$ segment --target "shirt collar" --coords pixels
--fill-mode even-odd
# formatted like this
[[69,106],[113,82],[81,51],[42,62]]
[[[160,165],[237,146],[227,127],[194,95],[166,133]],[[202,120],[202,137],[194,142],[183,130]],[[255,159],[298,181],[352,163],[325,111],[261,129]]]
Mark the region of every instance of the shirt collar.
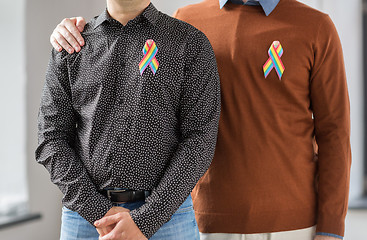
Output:
[[[143,11],[141,15],[137,16],[137,18],[141,18],[142,17],[146,19],[151,23],[154,25],[155,25],[160,16],[159,13],[160,13],[151,2],[148,7]],[[111,17],[108,12],[106,8],[97,18],[95,24],[94,29],[96,28],[104,22],[107,21],[111,22],[112,21],[117,21]]]
[[[278,4],[280,0],[259,0],[258,3],[259,4],[260,4],[264,11],[267,17],[272,11],[273,11]],[[250,0],[245,3],[242,2],[242,0],[219,0],[220,8],[221,9],[223,8],[225,4],[229,1],[234,3],[248,5],[254,5],[254,2],[256,1]]]

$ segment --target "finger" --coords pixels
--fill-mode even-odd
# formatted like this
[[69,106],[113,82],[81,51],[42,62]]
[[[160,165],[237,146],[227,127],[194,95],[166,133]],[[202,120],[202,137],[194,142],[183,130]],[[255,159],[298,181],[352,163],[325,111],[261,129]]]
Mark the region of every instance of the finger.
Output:
[[82,17],[76,17],[76,25],[80,32],[81,32],[83,31],[86,24],[86,22],[84,18]]
[[84,39],[79,32],[83,32],[84,28],[86,24],[86,22],[84,18],[82,17],[73,17],[75,18],[70,18],[71,21],[74,26],[76,26],[78,33],[79,34],[74,33],[76,34],[73,33],[74,37],[76,38],[80,45],[80,46],[84,46],[85,44],[85,43]]
[[[79,51],[75,48],[77,47],[80,49],[81,46],[84,45],[84,40],[80,33],[79,29],[78,28],[75,24],[77,23],[74,21],[68,20],[70,21],[65,20],[64,25],[66,29],[69,33],[70,35],[66,38],[76,51]],[[70,42],[69,40],[70,37]]]
[[97,231],[100,236],[104,236],[105,234],[105,233],[102,228],[96,228]]
[[58,31],[54,31],[53,35],[56,40],[60,46],[64,49],[70,54],[74,52],[74,50],[65,39]]
[[115,224],[121,219],[121,214],[118,213],[116,214],[104,217],[103,218],[99,220],[94,223],[95,226],[101,228],[106,227],[110,225]]
[[[65,23],[64,25],[61,25],[56,29],[63,37],[68,43],[70,45],[75,49],[75,51],[79,52],[81,48],[75,37],[72,35],[74,34],[69,31],[69,28],[72,28],[69,26],[70,25]],[[73,31],[78,33],[79,34],[80,34],[75,26],[73,26],[74,30]]]
[[101,237],[102,237],[112,231],[115,225],[112,225],[108,226],[104,228],[97,228],[96,227],[97,231]]
[[99,240],[114,240],[121,239],[121,238],[123,234],[123,229],[122,224],[117,224],[115,228],[107,234],[104,236],[99,238]]
[[116,234],[112,232],[111,232],[103,236],[101,236],[100,235],[99,240],[112,240],[117,239],[117,234]]
[[50,40],[50,42],[55,49],[59,52],[63,51],[62,50],[62,47],[58,44],[55,38],[51,35]]

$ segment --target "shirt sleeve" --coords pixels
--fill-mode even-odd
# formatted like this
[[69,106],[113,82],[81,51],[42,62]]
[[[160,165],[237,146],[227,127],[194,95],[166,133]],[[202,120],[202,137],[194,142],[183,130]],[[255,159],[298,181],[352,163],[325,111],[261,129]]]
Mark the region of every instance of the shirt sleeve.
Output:
[[112,206],[111,202],[97,191],[78,155],[75,150],[74,140],[76,136],[77,118],[72,105],[72,98],[68,75],[67,58],[65,51],[61,53],[53,50],[47,71],[43,94],[39,111],[38,122],[38,147],[36,150],[36,161],[44,166],[49,171],[52,182],[57,185],[64,195],[63,200],[63,205],[74,211],[78,212],[81,216],[91,223],[103,217]]
[[208,40],[205,35],[200,32],[194,36],[191,36],[187,44],[186,55],[185,78],[182,83],[181,90],[181,99],[179,115],[180,123],[180,131],[181,139],[174,154],[173,155],[168,166],[157,187],[153,190],[151,195],[146,199],[146,203],[141,207],[135,210],[131,211],[132,218],[146,237],[150,238],[165,222],[169,221],[172,216],[189,195],[198,181],[208,168],[212,160],[216,143],[220,111],[220,85],[216,62],[213,50]]
[[344,236],[345,217],[347,212],[351,158],[350,139],[350,110],[347,84],[342,49],[338,34],[333,23],[326,14],[320,22],[317,39],[314,45],[314,65],[311,74],[311,104],[314,115],[315,135],[318,146],[318,168],[319,172],[318,195],[318,209],[317,232]]

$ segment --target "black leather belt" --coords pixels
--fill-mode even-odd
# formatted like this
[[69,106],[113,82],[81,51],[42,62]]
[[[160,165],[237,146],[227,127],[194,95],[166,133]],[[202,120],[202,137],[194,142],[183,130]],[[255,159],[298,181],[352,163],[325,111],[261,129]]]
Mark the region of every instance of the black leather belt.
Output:
[[127,203],[131,202],[144,201],[146,197],[150,195],[150,191],[134,190],[123,190],[109,189],[105,189],[101,191],[101,195],[102,194],[108,198],[111,202],[116,203]]

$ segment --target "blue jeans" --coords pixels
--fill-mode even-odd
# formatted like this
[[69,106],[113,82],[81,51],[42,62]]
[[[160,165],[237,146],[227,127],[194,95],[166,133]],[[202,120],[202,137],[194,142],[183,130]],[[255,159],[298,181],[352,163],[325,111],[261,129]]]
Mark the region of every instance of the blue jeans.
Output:
[[[189,196],[186,201],[185,201],[171,218],[169,222],[165,223],[149,240],[199,240],[199,230],[195,218],[191,196]],[[94,226],[93,226],[83,218],[76,212],[70,210],[63,206],[62,213],[62,220],[60,240],[98,240],[99,235]],[[132,210],[138,208],[144,204],[144,202],[136,202],[134,203],[115,204],[118,206]]]

